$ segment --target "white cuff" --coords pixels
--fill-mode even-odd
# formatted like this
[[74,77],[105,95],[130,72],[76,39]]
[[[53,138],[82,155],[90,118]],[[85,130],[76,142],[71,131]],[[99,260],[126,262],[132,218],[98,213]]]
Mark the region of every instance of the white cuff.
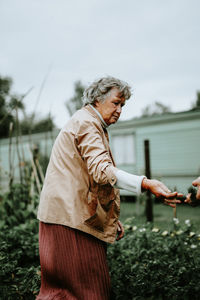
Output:
[[140,176],[134,175],[124,171],[117,169],[115,169],[115,175],[117,178],[117,180],[114,186],[117,188],[127,190],[137,195],[140,195],[141,193],[141,188],[142,180],[146,177],[144,176]]

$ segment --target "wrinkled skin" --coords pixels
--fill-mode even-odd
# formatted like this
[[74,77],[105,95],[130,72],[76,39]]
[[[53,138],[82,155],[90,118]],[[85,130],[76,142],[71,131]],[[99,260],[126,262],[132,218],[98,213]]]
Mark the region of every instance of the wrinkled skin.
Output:
[[121,95],[118,89],[116,88],[112,88],[108,94],[108,95],[104,101],[103,102],[97,101],[95,103],[95,107],[99,112],[103,118],[107,125],[109,125],[113,124],[117,122],[121,114],[122,110],[122,108],[125,104],[125,98],[123,97],[121,97]]
[[144,190],[148,190],[157,197],[162,198],[164,203],[172,207],[175,207],[177,203],[181,203],[181,201],[176,199],[176,197],[180,197],[184,195],[182,194],[181,194],[175,191],[176,192],[171,192],[163,183],[159,181],[154,179],[150,180],[151,179],[144,178],[142,182],[142,189]]
[[[181,201],[176,199],[176,197],[181,197],[184,195],[183,194],[176,192],[171,192],[163,183],[159,181],[154,179],[150,180],[151,179],[144,178],[142,182],[142,187],[143,191],[147,191],[148,190],[157,197],[162,198],[164,203],[165,204],[170,206],[174,208],[175,207],[177,203],[181,203]],[[124,230],[123,226],[119,220],[118,222],[117,233],[117,237],[116,239],[117,241],[121,239],[124,235]]]

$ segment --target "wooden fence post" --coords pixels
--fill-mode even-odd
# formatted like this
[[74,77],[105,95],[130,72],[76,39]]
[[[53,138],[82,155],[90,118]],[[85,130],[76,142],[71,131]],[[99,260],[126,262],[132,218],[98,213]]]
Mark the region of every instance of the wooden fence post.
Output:
[[[150,158],[150,149],[149,140],[145,140],[144,143],[145,165],[145,176],[149,179],[151,179],[151,175]],[[153,220],[153,210],[152,199],[150,191],[147,191],[147,197],[145,209],[146,217],[148,222],[152,222]]]

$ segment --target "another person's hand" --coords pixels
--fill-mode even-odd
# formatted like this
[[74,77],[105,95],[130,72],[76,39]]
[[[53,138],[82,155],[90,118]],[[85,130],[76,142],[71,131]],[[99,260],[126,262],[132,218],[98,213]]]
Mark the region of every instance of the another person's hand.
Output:
[[123,239],[124,233],[124,228],[121,222],[118,220],[117,229],[117,238],[116,239],[117,241],[121,239],[122,237]]
[[[197,187],[197,191],[196,198],[198,200],[200,200],[200,177],[199,177],[195,179],[192,183],[193,186]],[[192,203],[191,194],[189,193],[186,198],[185,202],[190,204]]]
[[163,183],[159,181],[154,179],[152,180],[145,178],[144,178],[142,182],[142,189],[144,190],[148,190],[157,197],[159,198],[163,198],[164,203],[172,207],[176,207],[176,203],[181,203],[181,201],[176,199],[176,197],[180,197],[183,195],[176,192],[171,192]]
[[198,188],[197,191],[196,197],[199,201],[200,199],[200,176],[192,182],[192,185]]

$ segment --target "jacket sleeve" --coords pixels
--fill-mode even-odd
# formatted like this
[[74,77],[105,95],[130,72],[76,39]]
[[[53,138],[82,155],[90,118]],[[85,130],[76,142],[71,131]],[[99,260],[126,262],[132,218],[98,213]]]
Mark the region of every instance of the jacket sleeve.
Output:
[[93,177],[94,181],[100,184],[106,184],[110,183],[113,187],[117,179],[115,173],[116,173],[116,169],[113,164],[112,160],[109,154],[109,152],[104,143],[103,136],[103,130],[94,122],[90,122],[88,121],[81,125],[76,135],[76,141],[78,150],[82,158],[87,165],[88,173]]
[[132,174],[129,173],[122,170],[117,169],[116,173],[115,174],[117,178],[117,180],[115,186],[116,188],[128,190],[129,191],[136,195],[140,195],[141,193],[141,188],[142,180],[146,177],[144,176],[139,176]]

